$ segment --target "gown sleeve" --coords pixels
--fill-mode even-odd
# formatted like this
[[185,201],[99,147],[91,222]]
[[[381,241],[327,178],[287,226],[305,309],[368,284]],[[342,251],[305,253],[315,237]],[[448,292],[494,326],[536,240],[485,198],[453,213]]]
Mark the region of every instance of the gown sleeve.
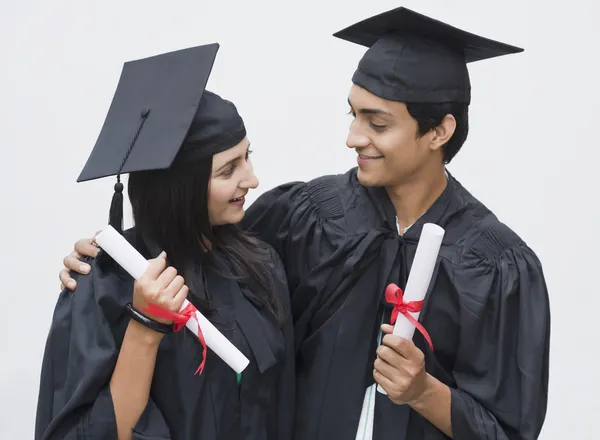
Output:
[[549,298],[541,264],[533,251],[520,241],[507,246],[506,234],[489,230],[483,236],[463,258],[455,274],[454,285],[461,300],[461,329],[459,346],[453,373],[457,386],[451,390],[451,412],[453,432],[456,439],[498,440],[537,440],[545,418],[547,405],[550,327]]
[[365,239],[365,233],[355,233],[347,226],[347,216],[355,215],[352,210],[359,207],[344,208],[343,199],[352,190],[342,176],[330,174],[306,183],[294,182],[282,185],[262,195],[246,212],[242,227],[272,246],[280,256],[286,273],[291,300],[291,306],[294,322],[295,350],[300,350],[303,342],[321,327],[338,308],[343,300],[342,282],[349,284],[351,280],[342,278],[342,267],[354,265],[357,273],[376,258],[371,245],[378,235],[374,233],[372,238]]
[[[111,328],[97,303],[93,274],[79,277],[77,292],[71,292],[65,289],[60,295],[55,308],[53,318],[47,339],[42,363],[36,419],[35,440],[113,440],[117,438],[116,422],[112,398],[108,384],[116,363],[118,352]],[[99,270],[93,261],[87,260],[93,267],[92,273]]]
[[308,279],[315,285],[324,285],[322,269],[338,267],[350,252],[348,248],[356,245],[361,240],[349,237],[344,227],[344,215],[340,195],[344,188],[338,180],[337,176],[326,176],[310,182],[293,182],[282,185],[265,193],[254,202],[246,212],[242,225],[248,231],[256,234],[275,249],[282,259],[288,281],[289,289],[293,297],[301,281]]
[[242,228],[259,235],[261,239],[273,247],[278,254],[283,257],[289,229],[295,212],[306,200],[304,189],[306,185],[304,182],[289,182],[268,191],[263,194],[245,211],[245,215],[241,223]]

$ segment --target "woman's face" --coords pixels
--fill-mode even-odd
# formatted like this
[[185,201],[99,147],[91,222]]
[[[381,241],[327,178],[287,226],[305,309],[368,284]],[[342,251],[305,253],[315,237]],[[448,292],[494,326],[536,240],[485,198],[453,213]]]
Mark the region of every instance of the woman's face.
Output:
[[238,223],[243,219],[244,211],[245,196],[249,190],[257,187],[259,183],[254,173],[252,164],[249,158],[250,150],[250,143],[246,137],[239,144],[227,150],[214,155],[211,175],[208,192],[208,209],[210,222],[212,226]]

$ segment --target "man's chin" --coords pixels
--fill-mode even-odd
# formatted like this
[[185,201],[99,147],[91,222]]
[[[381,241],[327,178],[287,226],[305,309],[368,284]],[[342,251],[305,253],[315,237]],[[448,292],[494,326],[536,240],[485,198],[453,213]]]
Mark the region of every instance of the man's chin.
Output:
[[357,178],[359,182],[362,186],[369,187],[379,187],[384,186],[384,183],[380,177],[375,174],[377,173],[371,172],[366,172],[362,171],[359,166],[357,173]]

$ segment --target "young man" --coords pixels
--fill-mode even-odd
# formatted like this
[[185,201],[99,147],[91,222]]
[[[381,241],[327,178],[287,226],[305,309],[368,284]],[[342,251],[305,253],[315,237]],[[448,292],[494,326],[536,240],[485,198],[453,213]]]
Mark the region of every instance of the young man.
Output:
[[[309,182],[287,183],[264,194],[248,210],[243,224],[274,246],[285,262],[294,310],[297,359],[297,399],[296,436],[297,440],[346,440],[366,438],[367,433],[357,432],[365,397],[375,398],[372,439],[537,439],[544,420],[547,400],[550,323],[549,300],[541,264],[532,250],[444,169],[460,149],[467,136],[470,85],[466,63],[522,50],[514,47],[479,37],[401,7],[355,24],[335,36],[369,47],[356,69],[348,101],[354,117],[346,144],[357,151],[358,167],[342,175],[325,176]],[[424,223],[435,223],[446,230],[431,285],[420,315],[421,328],[412,342],[390,334],[390,316],[403,310],[385,292],[390,283],[404,288]],[[78,256],[94,256],[97,250],[83,239],[65,261],[66,267],[80,273]],[[67,285],[73,281],[65,269],[60,280]],[[385,389],[388,396],[373,391],[375,382]]]

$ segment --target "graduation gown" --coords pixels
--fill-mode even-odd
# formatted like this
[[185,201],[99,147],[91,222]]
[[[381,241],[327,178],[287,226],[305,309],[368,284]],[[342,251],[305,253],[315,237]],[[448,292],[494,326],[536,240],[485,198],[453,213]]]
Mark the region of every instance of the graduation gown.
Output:
[[[197,338],[186,329],[165,335],[159,346],[148,405],[134,430],[133,439],[212,440],[291,440],[294,397],[294,371],[293,334],[288,291],[284,271],[278,256],[271,248],[275,285],[288,318],[283,326],[279,325],[261,309],[254,293],[244,286],[209,271],[205,272],[204,287],[215,309],[207,318],[248,357],[250,363],[243,373],[239,387],[235,372],[209,349],[204,370],[200,376],[194,374],[202,359],[202,347]],[[91,274],[79,277],[76,292],[63,291],[58,299],[47,341],[42,365],[35,433],[35,440],[117,440],[115,415],[109,385],[129,319],[123,307],[132,300],[133,279],[107,257],[88,261],[92,267]],[[135,234],[127,230],[125,237],[147,257],[135,240]]]
[[[365,389],[373,383],[372,373],[379,328],[382,320],[389,322],[389,310],[384,298],[385,287],[392,282],[404,288],[423,224],[429,222],[440,225],[446,232],[420,319],[433,341],[434,351],[430,352],[422,335],[416,331],[413,341],[425,354],[427,371],[450,387],[452,427],[455,439],[533,440],[537,438],[545,417],[547,401],[550,323],[548,294],[540,261],[526,243],[477,200],[450,175],[447,188],[429,210],[402,236],[398,235],[394,208],[384,188],[365,188],[358,183],[355,168],[345,174],[322,177],[309,182],[295,182],[282,185],[262,195],[247,211],[243,224],[273,246],[282,257],[288,278],[295,324],[297,391],[295,440],[355,440]],[[374,440],[391,439],[430,440],[445,439],[445,435],[407,405],[395,405],[384,395],[376,393]]]

